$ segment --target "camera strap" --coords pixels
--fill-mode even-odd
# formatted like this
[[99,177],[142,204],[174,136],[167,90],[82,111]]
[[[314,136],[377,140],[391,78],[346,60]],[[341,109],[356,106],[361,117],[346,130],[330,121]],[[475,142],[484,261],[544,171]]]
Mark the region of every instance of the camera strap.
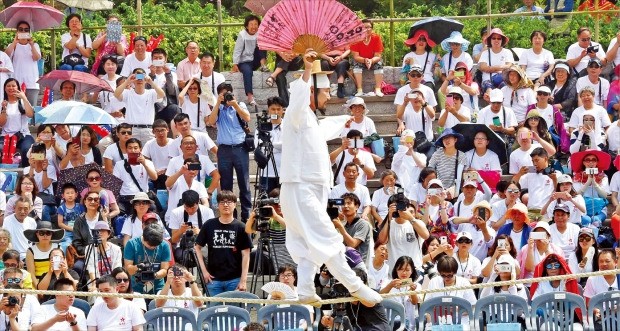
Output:
[[140,192],[145,192],[141,187],[135,176],[132,171],[132,169],[127,160],[124,160],[124,169],[127,171],[135,185],[139,188]]
[[345,155],[345,151],[343,151],[342,154],[342,156],[336,169],[336,171],[334,175],[334,178],[333,183],[336,187],[337,179],[344,163]]
[[[199,170],[197,174],[198,183],[199,182],[201,182],[201,171],[203,170]],[[200,158],[198,154],[195,154],[195,157],[198,161],[200,164]],[[190,187],[191,189],[191,185],[190,183]]]
[[[200,228],[202,228],[203,223],[202,220],[202,215],[201,210],[199,205],[197,212],[197,216],[199,227]],[[188,215],[187,211],[184,211],[184,223],[188,223],[189,217],[189,213]]]

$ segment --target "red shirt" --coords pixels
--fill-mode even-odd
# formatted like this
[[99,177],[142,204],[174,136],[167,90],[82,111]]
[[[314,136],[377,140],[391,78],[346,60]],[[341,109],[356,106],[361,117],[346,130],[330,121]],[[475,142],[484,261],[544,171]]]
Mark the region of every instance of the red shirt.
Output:
[[381,38],[378,34],[371,34],[370,42],[366,45],[363,41],[357,42],[359,43],[352,44],[350,48],[352,52],[358,52],[360,57],[367,58],[371,58],[375,56],[373,54],[383,52],[384,48]]

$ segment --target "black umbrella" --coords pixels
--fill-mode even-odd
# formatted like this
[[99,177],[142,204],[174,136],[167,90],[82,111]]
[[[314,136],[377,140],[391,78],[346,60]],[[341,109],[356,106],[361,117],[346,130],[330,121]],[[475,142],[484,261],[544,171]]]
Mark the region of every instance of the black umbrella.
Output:
[[485,124],[467,123],[460,123],[451,128],[456,132],[463,134],[464,138],[457,142],[456,149],[466,152],[474,148],[474,137],[479,132],[484,132],[487,136],[489,140],[488,149],[496,153],[498,156],[500,164],[504,164],[508,161],[506,145],[503,139],[493,131]]
[[429,36],[435,43],[440,44],[444,39],[448,38],[453,31],[457,31],[461,32],[463,28],[463,24],[460,22],[452,19],[441,17],[431,17],[417,22],[412,25],[409,32],[408,38],[412,38],[415,33],[418,29],[423,29],[428,32]]

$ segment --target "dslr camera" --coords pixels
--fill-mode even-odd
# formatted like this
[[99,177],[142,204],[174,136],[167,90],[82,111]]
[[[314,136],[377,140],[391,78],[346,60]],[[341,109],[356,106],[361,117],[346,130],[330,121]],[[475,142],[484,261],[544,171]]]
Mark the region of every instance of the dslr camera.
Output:
[[144,283],[155,280],[155,273],[160,267],[160,263],[154,263],[146,261],[140,263],[136,265],[139,269],[135,276],[136,281]]
[[232,92],[227,92],[224,94],[224,98],[225,102],[229,102],[234,100],[234,96]]
[[402,211],[406,210],[408,203],[409,205],[409,201],[406,197],[404,193],[404,189],[400,187],[396,188],[396,192],[392,197],[393,201],[396,203],[396,207],[397,211],[394,212],[392,216],[394,218],[398,218],[399,216],[398,211]]
[[268,133],[273,130],[273,125],[271,121],[273,119],[277,119],[277,115],[275,114],[274,113],[275,118],[268,114],[267,109],[263,109],[262,112],[257,114],[257,128],[259,132],[259,137],[261,137],[261,133]]
[[599,45],[590,45],[592,46],[588,46],[586,50],[588,54],[589,53],[597,53],[599,50]]
[[258,206],[258,210],[257,217],[258,217],[257,224],[257,230],[264,232],[268,230],[269,226],[269,221],[273,216],[273,212],[272,205],[276,205],[280,203],[278,196],[273,198],[265,198],[256,200],[256,205]]
[[20,303],[20,299],[18,297],[14,296],[9,296],[8,299],[7,307],[14,307]]

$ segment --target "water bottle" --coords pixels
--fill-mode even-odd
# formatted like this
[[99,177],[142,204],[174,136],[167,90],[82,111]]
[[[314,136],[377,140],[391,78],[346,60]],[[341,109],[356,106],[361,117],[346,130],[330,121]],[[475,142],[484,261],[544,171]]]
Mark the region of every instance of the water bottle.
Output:
[[475,108],[473,111],[472,109],[471,122],[472,123],[477,123],[478,112]]
[[12,162],[14,164],[19,164],[17,165],[21,164],[21,156],[19,152],[17,152],[13,155]]

